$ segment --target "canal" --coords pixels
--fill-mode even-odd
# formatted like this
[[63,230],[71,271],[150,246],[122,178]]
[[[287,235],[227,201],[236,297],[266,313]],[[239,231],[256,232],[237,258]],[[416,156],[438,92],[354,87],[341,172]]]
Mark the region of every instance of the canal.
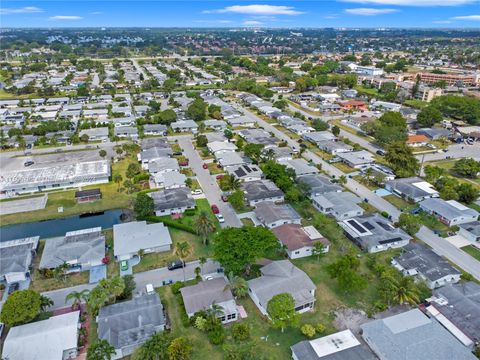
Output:
[[56,219],[29,223],[23,223],[4,226],[0,227],[0,241],[5,241],[34,236],[40,236],[41,239],[65,235],[66,232],[71,231],[95,227],[102,227],[102,229],[111,228],[115,225],[122,222],[122,215],[124,215],[124,210],[120,209],[115,209],[99,213],[79,215]]

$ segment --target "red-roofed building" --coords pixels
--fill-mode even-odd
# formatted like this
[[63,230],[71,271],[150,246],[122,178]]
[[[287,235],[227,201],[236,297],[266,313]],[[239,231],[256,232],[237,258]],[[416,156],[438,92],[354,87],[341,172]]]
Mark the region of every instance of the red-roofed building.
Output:
[[356,100],[347,100],[345,101],[337,101],[337,104],[341,106],[343,110],[350,110],[350,109],[363,111],[368,109],[368,107],[366,103],[362,101]]
[[314,245],[319,242],[324,246],[324,252],[328,252],[330,243],[328,239],[325,238],[312,226],[303,227],[297,224],[285,224],[272,229],[272,231],[279,241],[286,246],[288,255],[290,259],[293,259],[311,256]]
[[427,136],[423,135],[409,135],[406,142],[408,146],[415,147],[425,146],[428,144],[429,140],[429,139]]

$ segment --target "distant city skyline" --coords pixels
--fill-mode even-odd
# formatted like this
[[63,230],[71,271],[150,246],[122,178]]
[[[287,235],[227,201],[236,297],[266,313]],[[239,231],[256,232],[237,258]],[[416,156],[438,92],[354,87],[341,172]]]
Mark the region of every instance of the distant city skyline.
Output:
[[414,28],[480,28],[480,0],[376,0],[270,1],[246,0],[230,1],[215,0],[205,1],[190,1],[186,0],[168,1],[155,0],[143,1],[112,1],[108,0],[90,1],[14,1],[4,0],[0,12],[1,27],[167,27],[212,28],[223,27],[314,28],[336,27],[361,28],[397,27]]

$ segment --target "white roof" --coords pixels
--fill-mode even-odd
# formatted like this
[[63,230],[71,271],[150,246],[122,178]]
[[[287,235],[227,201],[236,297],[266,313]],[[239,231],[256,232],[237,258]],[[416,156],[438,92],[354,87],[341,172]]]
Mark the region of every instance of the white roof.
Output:
[[349,329],[343,331],[310,341],[310,344],[319,358],[354,347],[360,345],[360,343]]
[[56,316],[54,316],[46,320],[31,323],[11,328],[6,338],[3,350],[3,358],[14,360],[63,360],[63,351],[77,348],[79,311]]
[[439,193],[432,187],[434,186],[429,183],[424,181],[420,182],[418,182],[411,184],[418,188],[428,193],[429,194],[434,194]]

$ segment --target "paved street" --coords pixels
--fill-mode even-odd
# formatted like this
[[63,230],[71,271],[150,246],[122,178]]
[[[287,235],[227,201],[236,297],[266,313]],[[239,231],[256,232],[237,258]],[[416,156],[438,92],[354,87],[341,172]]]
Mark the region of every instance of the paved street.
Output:
[[[182,268],[170,271],[166,267],[134,274],[136,285],[135,292],[144,292],[146,284],[151,284],[155,287],[159,287],[163,285],[163,281],[183,281],[183,273]],[[74,291],[78,291],[79,292],[86,289],[90,290],[96,286],[95,284],[85,284],[77,286],[50,291],[41,294],[47,296],[53,300],[54,304],[49,310],[53,310],[71,305],[70,301],[66,303],[65,299],[68,294]],[[188,262],[185,268],[185,278],[188,280],[195,278],[195,268],[201,266],[197,259],[196,261]],[[207,274],[216,273],[220,265],[216,262],[209,259],[203,266],[202,274]]]
[[189,165],[195,173],[204,193],[210,204],[216,204],[225,219],[225,223],[221,224],[223,228],[227,226],[236,227],[241,227],[242,224],[230,204],[221,200],[221,195],[222,193],[218,185],[214,176],[210,175],[209,170],[202,167],[203,162],[196,150],[195,150],[191,141],[191,137],[179,137],[178,142],[183,150],[185,155],[189,160]]
[[440,237],[427,227],[422,226],[419,232],[416,234],[418,238],[433,248],[433,249],[438,255],[446,257],[448,259],[465,271],[471,274],[478,280],[480,280],[480,262],[475,259],[463,251],[459,249],[445,239]]
[[[370,204],[381,211],[386,211],[390,216],[391,214],[393,220],[397,220],[400,212],[395,206],[383,199],[355,180],[351,179],[347,177],[347,183],[345,186],[351,191],[357,194],[361,199],[367,199]],[[279,130],[271,124],[268,123],[254,114],[247,109],[236,104],[237,109],[243,112],[248,117],[253,119],[267,131],[271,132],[278,138],[287,142],[290,147],[298,149],[299,148],[298,143],[283,132]],[[319,156],[308,150],[303,153],[303,157],[308,160],[312,160],[316,164],[320,164],[325,172],[331,176],[337,178],[345,174],[337,168],[323,160]]]
[[[469,158],[473,158],[480,161],[480,142],[476,141],[473,145],[463,144],[455,144],[448,146],[448,152],[439,152],[425,154],[424,161],[425,162],[429,161],[444,160],[448,158],[450,159]],[[423,156],[424,155],[417,155],[417,158],[421,161]]]

